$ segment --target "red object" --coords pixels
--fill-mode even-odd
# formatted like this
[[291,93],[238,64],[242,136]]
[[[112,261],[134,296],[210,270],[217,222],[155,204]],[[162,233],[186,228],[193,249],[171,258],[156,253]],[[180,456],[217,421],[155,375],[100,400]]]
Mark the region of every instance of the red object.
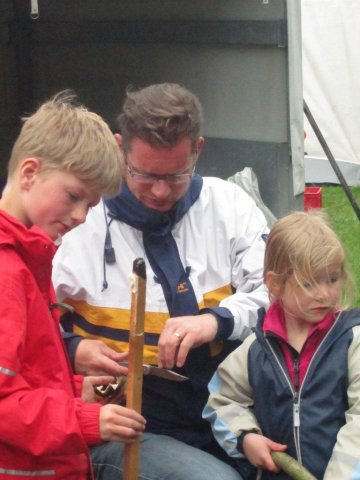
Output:
[[79,397],[82,378],[72,376],[69,363],[60,334],[58,309],[50,306],[56,300],[51,283],[52,260],[56,249],[52,240],[37,227],[28,228],[2,210],[0,214],[0,287],[1,291],[0,314],[0,387],[1,394],[0,409],[0,479],[22,480],[26,478],[59,480],[63,479],[90,480],[91,461],[87,446],[100,443],[99,418],[100,403],[84,403]]
[[307,211],[312,208],[321,208],[322,206],[322,188],[320,187],[305,187],[304,196],[304,210]]

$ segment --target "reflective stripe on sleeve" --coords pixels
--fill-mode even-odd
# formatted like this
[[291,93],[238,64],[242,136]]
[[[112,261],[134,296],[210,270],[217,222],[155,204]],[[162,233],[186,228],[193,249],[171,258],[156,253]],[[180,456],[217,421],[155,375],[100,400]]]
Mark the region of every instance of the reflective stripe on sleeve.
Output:
[[9,376],[16,376],[16,372],[15,372],[4,367],[1,367],[0,365],[0,373],[2,373]]
[[8,469],[0,468],[0,474],[3,474],[13,476],[19,475],[31,477],[42,476],[51,476],[55,475],[55,471],[53,470],[48,470],[28,471],[20,470]]

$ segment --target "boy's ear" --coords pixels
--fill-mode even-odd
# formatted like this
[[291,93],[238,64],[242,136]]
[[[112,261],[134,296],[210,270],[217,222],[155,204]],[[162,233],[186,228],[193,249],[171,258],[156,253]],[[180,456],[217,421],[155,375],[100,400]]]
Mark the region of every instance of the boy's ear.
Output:
[[282,287],[278,279],[278,276],[273,271],[269,271],[268,273],[267,271],[265,278],[265,282],[271,296],[275,297],[279,297],[281,293]]
[[19,170],[19,175],[21,187],[26,190],[29,190],[33,183],[36,177],[41,171],[41,161],[35,158],[26,158],[20,163]]

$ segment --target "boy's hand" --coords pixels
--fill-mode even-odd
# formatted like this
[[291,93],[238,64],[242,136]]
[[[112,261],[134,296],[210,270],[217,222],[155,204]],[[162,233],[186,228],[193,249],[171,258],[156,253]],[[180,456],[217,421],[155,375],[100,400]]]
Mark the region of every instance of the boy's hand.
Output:
[[114,377],[110,376],[90,376],[88,377],[84,377],[83,385],[82,386],[81,397],[84,402],[94,402],[104,400],[97,396],[94,390],[94,385],[102,385],[111,383],[114,381]]
[[99,425],[101,438],[105,441],[114,441],[127,443],[131,443],[140,437],[145,428],[146,420],[138,413],[128,408],[112,404],[108,404],[101,407],[100,412]]
[[248,460],[253,466],[267,470],[274,473],[278,473],[280,470],[274,462],[270,454],[273,451],[283,451],[287,449],[287,445],[280,444],[273,441],[262,435],[254,433],[249,433],[245,435],[243,442],[243,451]]

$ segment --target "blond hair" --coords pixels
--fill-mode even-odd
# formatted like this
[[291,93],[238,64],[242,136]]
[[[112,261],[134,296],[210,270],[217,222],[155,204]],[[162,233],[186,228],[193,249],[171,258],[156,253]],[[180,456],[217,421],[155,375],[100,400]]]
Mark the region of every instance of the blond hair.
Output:
[[130,150],[132,139],[136,137],[151,145],[168,148],[173,146],[180,140],[186,137],[190,138],[194,149],[199,137],[203,118],[202,107],[197,97],[185,88],[175,83],[163,83],[148,86],[138,91],[133,91],[128,87],[122,112],[118,118],[118,122],[123,142],[123,147],[126,154]]
[[69,90],[64,90],[42,104],[34,114],[23,118],[23,125],[19,135],[13,147],[8,167],[8,175],[10,179],[23,159],[33,157],[41,161],[43,171],[57,169],[72,173],[78,178],[101,195],[108,196],[115,196],[119,191],[123,174],[123,158],[119,147],[110,129],[103,119],[95,113],[88,110],[85,106],[78,104],[76,95]]
[[303,288],[305,284],[316,285],[317,274],[327,268],[336,265],[340,270],[340,284],[341,292],[339,305],[343,308],[348,307],[353,298],[354,286],[346,262],[344,249],[338,237],[331,227],[326,213],[322,210],[313,209],[308,212],[294,212],[287,215],[276,222],[270,232],[266,245],[264,265],[264,276],[266,280],[268,272],[273,272],[276,285],[282,289],[289,277],[293,274],[299,286]]

